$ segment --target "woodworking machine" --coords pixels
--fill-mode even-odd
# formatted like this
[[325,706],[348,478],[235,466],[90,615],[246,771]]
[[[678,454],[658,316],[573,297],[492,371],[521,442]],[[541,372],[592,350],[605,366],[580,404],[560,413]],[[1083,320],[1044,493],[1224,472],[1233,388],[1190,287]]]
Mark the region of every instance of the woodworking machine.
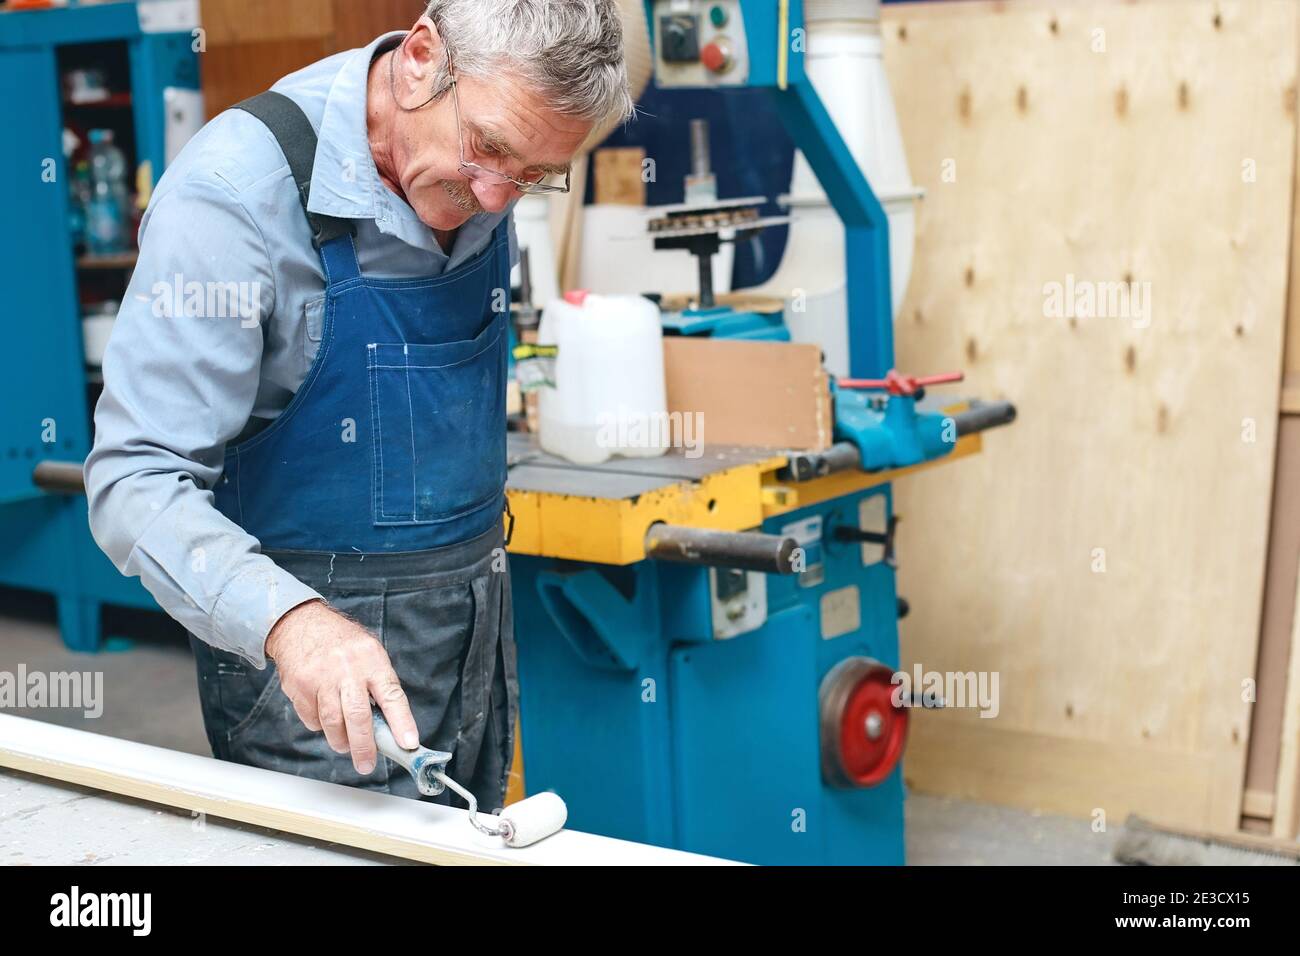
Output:
[[[649,0],[657,82],[661,87],[764,88],[845,224],[850,377],[834,382],[835,442],[824,452],[780,452],[708,445],[700,457],[615,458],[600,465],[576,466],[543,453],[527,435],[511,435],[509,497],[526,786],[530,793],[554,790],[564,795],[571,823],[580,830],[757,863],[816,864],[903,863],[903,786],[900,766],[911,701],[895,697],[899,619],[907,605],[896,595],[891,481],[905,471],[980,450],[980,431],[1013,418],[1010,405],[952,401],[941,407],[925,392],[960,376],[917,378],[894,371],[887,217],[803,70],[801,0]],[[707,328],[667,323],[666,333],[756,336],[750,320],[708,317]],[[663,228],[682,237],[690,223],[664,222]]]

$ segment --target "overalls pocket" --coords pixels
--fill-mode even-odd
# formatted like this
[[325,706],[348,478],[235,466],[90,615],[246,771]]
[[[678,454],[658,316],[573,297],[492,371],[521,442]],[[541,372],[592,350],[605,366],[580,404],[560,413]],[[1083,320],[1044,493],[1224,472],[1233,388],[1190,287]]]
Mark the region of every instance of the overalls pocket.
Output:
[[433,524],[465,516],[495,502],[505,483],[504,322],[497,314],[474,339],[439,344],[373,343],[367,346],[372,415],[373,469],[372,493],[374,525]]

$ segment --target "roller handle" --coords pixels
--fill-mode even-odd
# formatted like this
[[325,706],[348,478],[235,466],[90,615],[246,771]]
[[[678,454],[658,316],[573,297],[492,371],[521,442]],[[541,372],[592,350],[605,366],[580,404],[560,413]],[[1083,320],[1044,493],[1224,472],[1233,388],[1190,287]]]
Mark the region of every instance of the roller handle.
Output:
[[466,801],[468,818],[471,825],[485,835],[499,837],[510,847],[528,846],[562,829],[567,819],[567,806],[555,793],[541,793],[512,805],[497,816],[485,813],[486,822],[479,819],[478,802],[473,793],[446,774],[445,767],[453,754],[422,747],[407,749],[399,745],[381,712],[372,709],[373,729],[377,747],[382,755],[393,761],[410,773],[422,795],[435,797],[449,788]]
[[798,546],[792,537],[752,532],[731,532],[670,525],[660,523],[652,526],[646,533],[645,546],[647,557],[670,562],[741,569],[776,574],[794,574],[793,559]]
[[424,796],[436,796],[443,792],[444,786],[437,774],[450,761],[452,754],[421,747],[409,750],[399,745],[381,712],[372,710],[373,728],[376,745],[381,754],[403,768],[411,775],[419,790]]

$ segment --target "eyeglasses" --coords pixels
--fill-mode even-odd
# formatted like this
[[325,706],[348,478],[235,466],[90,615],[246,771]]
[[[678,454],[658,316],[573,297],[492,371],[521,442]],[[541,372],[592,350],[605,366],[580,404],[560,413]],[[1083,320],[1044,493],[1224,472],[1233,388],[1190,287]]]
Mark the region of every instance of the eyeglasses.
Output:
[[500,185],[508,182],[514,185],[519,192],[525,194],[545,194],[566,193],[570,192],[570,182],[571,170],[566,168],[563,185],[544,182],[548,174],[543,173],[534,181],[520,180],[498,171],[489,169],[465,159],[463,132],[457,89],[457,79],[452,69],[451,57],[449,50],[447,56],[448,81],[451,87],[457,126],[460,153],[459,170],[466,178],[487,184]]

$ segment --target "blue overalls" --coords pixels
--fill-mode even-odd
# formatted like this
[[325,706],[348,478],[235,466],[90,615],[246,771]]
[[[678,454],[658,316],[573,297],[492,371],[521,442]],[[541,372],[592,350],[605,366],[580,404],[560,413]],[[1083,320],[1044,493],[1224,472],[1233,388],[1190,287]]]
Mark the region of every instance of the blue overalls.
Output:
[[[223,477],[214,490],[217,508],[260,541],[265,554],[381,639],[410,702],[423,745],[455,754],[448,773],[471,789],[486,810],[501,806],[511,760],[517,693],[509,576],[502,531],[506,467],[505,377],[510,263],[506,220],[497,227],[486,250],[451,273],[419,280],[375,279],[360,274],[351,222],[307,212],[326,277],[324,324],[317,358],[288,407],[263,430],[227,448]],[[418,798],[409,774],[382,757],[370,776],[356,774],[349,755],[335,754],[322,735],[305,729],[280,687],[273,663],[260,671],[194,638],[204,721],[215,756],[224,759]],[[317,139],[305,115],[288,97],[267,92],[240,105],[268,125],[285,153],[305,210]],[[437,801],[461,803],[448,790]]]

